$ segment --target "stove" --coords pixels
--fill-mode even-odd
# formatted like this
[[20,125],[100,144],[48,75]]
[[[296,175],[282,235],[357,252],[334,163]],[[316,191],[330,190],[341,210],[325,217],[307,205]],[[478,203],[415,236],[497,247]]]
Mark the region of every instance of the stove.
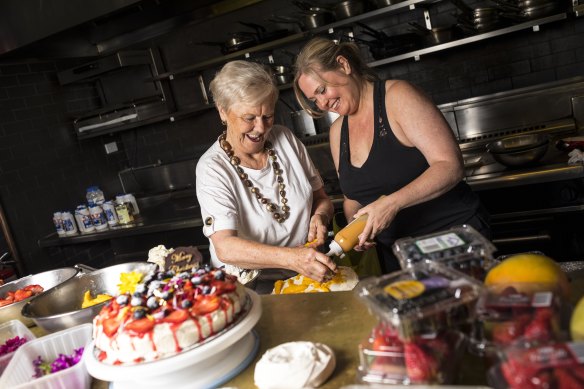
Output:
[[[528,251],[541,251],[560,261],[584,259],[584,227],[571,227],[580,225],[584,212],[584,164],[568,164],[568,153],[557,148],[555,144],[559,139],[584,134],[584,78],[578,78],[474,98],[441,107],[442,112],[453,129],[463,155],[466,181],[479,196],[491,215],[492,240],[499,250],[499,255]],[[509,137],[524,134],[542,134],[549,139],[547,150],[540,160],[524,167],[508,167],[496,161],[486,148],[489,143]]]

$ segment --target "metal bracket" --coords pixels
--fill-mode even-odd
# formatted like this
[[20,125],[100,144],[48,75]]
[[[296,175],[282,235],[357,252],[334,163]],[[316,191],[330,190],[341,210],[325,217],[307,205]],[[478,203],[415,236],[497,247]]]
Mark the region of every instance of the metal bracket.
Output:
[[540,31],[540,27],[539,25],[536,25],[532,26],[532,31],[534,32],[538,32]]
[[430,14],[428,10],[429,9],[424,9],[424,12],[423,10],[425,25],[428,30],[432,30],[433,27],[432,26]]
[[209,104],[209,100],[204,81],[202,74],[199,74],[197,78],[198,78],[199,83],[204,101],[205,104]]

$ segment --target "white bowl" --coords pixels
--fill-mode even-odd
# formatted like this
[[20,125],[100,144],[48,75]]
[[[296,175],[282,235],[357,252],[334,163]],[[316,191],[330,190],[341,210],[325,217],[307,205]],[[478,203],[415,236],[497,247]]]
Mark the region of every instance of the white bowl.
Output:
[[38,378],[33,378],[34,372],[33,361],[40,355],[44,361],[51,362],[61,354],[71,355],[75,350],[85,346],[86,351],[84,353],[88,352],[87,344],[91,341],[92,331],[92,324],[85,324],[58,332],[27,342],[18,349],[0,379],[0,388],[23,389],[90,389],[91,379],[84,364],[83,359],[75,365],[67,369]]

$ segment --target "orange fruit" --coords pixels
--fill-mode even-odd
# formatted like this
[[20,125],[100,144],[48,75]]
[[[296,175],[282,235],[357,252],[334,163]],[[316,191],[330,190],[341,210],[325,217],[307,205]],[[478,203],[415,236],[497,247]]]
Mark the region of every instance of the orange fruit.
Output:
[[550,285],[556,286],[560,291],[562,297],[568,299],[570,295],[570,288],[569,281],[566,275],[554,260],[544,255],[532,253],[523,253],[510,256],[489,270],[484,282],[486,286],[494,286],[508,284],[514,284],[515,288],[523,284],[525,292],[537,290],[540,285],[543,291],[548,289]]

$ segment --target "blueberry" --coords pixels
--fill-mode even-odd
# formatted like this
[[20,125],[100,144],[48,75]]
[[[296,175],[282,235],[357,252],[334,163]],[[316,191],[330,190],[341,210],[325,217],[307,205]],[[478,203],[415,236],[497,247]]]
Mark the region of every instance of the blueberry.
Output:
[[204,285],[202,288],[202,292],[205,296],[206,295],[210,293],[212,288],[208,285]]
[[175,276],[175,272],[171,270],[170,270],[166,272],[165,277],[166,278],[171,278]]
[[225,276],[225,273],[221,270],[217,270],[214,274],[214,278],[217,280],[224,280]]
[[178,278],[179,277],[182,279],[188,279],[190,276],[191,275],[187,272],[182,272],[178,274]]
[[152,289],[157,289],[163,284],[160,281],[156,280],[157,281],[152,281],[150,285],[148,286]]
[[153,310],[157,308],[158,308],[159,305],[157,300],[156,297],[152,296],[147,300],[146,305],[148,308]]
[[138,284],[135,289],[135,293],[143,294],[146,293],[147,289],[147,288],[146,284],[142,283],[140,284]]
[[195,285],[197,285],[201,284],[202,280],[202,277],[199,276],[195,276],[191,278],[191,282]]
[[164,279],[165,273],[161,272],[157,272],[155,278],[158,280],[160,280]]
[[125,305],[127,304],[129,299],[128,295],[124,294],[123,295],[119,295],[116,299],[116,302],[120,305]]
[[210,272],[212,270],[212,266],[209,264],[205,264],[203,269],[204,269],[205,272]]
[[146,313],[144,309],[138,309],[133,312],[133,318],[136,319],[141,319],[145,317],[146,315]]
[[154,279],[154,273],[148,273],[144,278],[142,281],[144,284],[148,284],[150,282]]
[[142,305],[144,301],[142,297],[133,296],[131,300],[131,305],[134,306],[140,306]]
[[196,272],[197,275],[202,275],[206,274],[207,271],[204,269],[203,268],[199,268]]
[[163,291],[161,294],[161,298],[165,300],[169,300],[172,296],[172,292],[170,291]]
[[188,308],[189,308],[193,305],[191,301],[189,300],[183,300],[181,303],[181,307],[185,309]]

